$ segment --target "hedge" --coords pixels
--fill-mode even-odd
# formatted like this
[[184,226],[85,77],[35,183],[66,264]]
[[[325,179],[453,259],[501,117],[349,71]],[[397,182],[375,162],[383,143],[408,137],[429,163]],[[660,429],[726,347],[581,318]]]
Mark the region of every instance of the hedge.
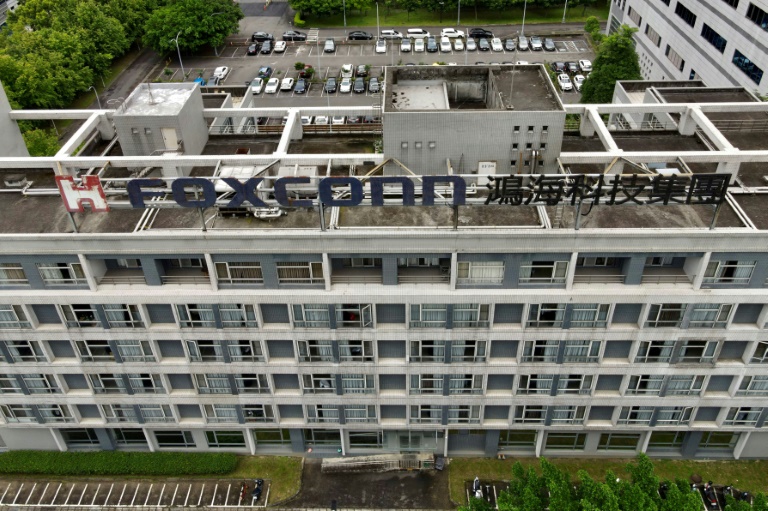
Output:
[[294,17],[294,26],[299,27],[304,27],[306,23],[302,18],[301,20],[301,16],[299,12],[296,12],[295,16]]
[[40,474],[66,476],[93,475],[177,476],[182,475],[210,475],[227,474],[235,470],[238,460],[236,454],[226,453],[190,453],[162,452],[158,453],[105,451],[93,452],[23,451],[10,451],[0,454],[0,474]]

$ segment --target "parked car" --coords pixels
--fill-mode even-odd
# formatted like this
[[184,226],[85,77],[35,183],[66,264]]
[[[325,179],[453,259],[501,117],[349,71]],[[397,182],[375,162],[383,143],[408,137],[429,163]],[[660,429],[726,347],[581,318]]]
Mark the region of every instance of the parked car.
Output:
[[308,125],[313,123],[314,117],[312,116],[301,116],[301,124],[304,125]]
[[329,77],[325,83],[324,87],[324,91],[327,93],[335,93],[337,90],[337,81],[335,77]]
[[346,117],[344,116],[333,116],[331,122],[332,125],[341,125],[345,124]]
[[373,77],[369,79],[368,87],[368,91],[371,93],[378,93],[380,90],[380,83],[378,79],[379,78]]
[[360,77],[359,77],[355,79],[353,87],[353,91],[356,93],[364,93],[365,91],[365,82],[364,78]]
[[579,74],[576,74],[573,79],[573,83],[577,91],[581,91],[585,78],[583,75]]
[[230,69],[226,66],[216,67],[213,73],[213,77],[218,79],[220,81],[224,80],[228,74]]
[[379,117],[371,116],[365,116],[363,119],[363,123],[369,124],[372,123],[381,123],[381,119]]
[[547,51],[555,51],[556,47],[553,39],[549,38],[545,38],[544,41],[544,50]]
[[568,91],[572,91],[573,87],[570,79],[567,74],[563,73],[564,74],[559,74],[557,80],[558,80],[558,84],[560,88],[563,92]]
[[353,64],[343,64],[341,68],[341,77],[344,78],[350,78],[353,76],[353,72],[354,68]]
[[278,41],[274,43],[274,50],[272,50],[276,53],[283,53],[286,49],[287,45],[285,41]]
[[327,116],[316,116],[315,119],[314,124],[317,125],[328,125],[329,123],[329,117]]
[[441,37],[458,38],[462,38],[466,35],[463,31],[452,28],[444,28],[441,32]]
[[490,49],[490,45],[487,39],[485,38],[481,38],[478,42],[478,47],[479,51],[489,51]]
[[328,53],[334,53],[336,50],[335,41],[330,38],[325,40],[323,52]]
[[413,45],[413,51],[416,52],[424,52],[425,50],[425,43],[423,39],[415,39]]
[[576,62],[568,61],[570,62],[566,62],[566,66],[569,72],[573,74],[575,74],[579,72],[579,66]]
[[476,39],[484,38],[489,39],[494,37],[493,32],[482,28],[472,28],[469,32],[469,37]]
[[250,84],[251,92],[254,94],[259,94],[263,91],[264,81],[261,77],[257,77],[253,79],[253,80]]
[[537,36],[532,36],[530,39],[530,47],[532,51],[541,51],[543,48],[543,46],[541,38]]
[[270,41],[264,41],[261,48],[260,53],[263,54],[270,54],[272,51],[272,42]]
[[294,93],[297,94],[302,94],[306,93],[308,85],[306,80],[303,78],[299,78],[296,82],[294,88]]
[[360,124],[361,122],[361,117],[357,116],[348,116],[347,119],[347,124]]
[[551,63],[551,68],[554,72],[559,74],[561,73],[565,73],[567,70],[566,64],[563,62],[556,61],[556,62]]
[[529,63],[528,61],[522,60],[518,60],[516,63],[516,65],[528,65]]
[[353,31],[348,34],[348,39],[351,40],[369,40],[373,39],[373,35],[370,33],[363,31]]
[[263,32],[256,32],[252,34],[251,39],[252,42],[256,42],[273,41],[274,39],[273,35],[269,33]]
[[507,38],[504,42],[504,49],[507,51],[515,51],[516,47],[516,40],[513,38]]
[[474,39],[469,38],[471,39],[467,39],[466,45],[466,50],[469,51],[476,51],[477,49],[477,44]]
[[387,47],[386,41],[382,39],[381,39],[376,42],[375,51],[376,53],[380,53],[381,54],[386,53]]
[[339,88],[339,92],[342,93],[350,93],[352,89],[352,79],[347,77],[342,79]]
[[419,28],[411,28],[407,30],[405,36],[411,38],[418,39],[422,39],[426,38],[431,37],[431,34],[427,31],[423,29]]
[[404,53],[410,52],[412,48],[411,39],[407,38],[403,38],[400,47],[400,51]]
[[426,51],[429,52],[437,52],[438,50],[438,45],[434,37],[429,37],[428,39],[427,37],[426,47]]
[[398,31],[391,29],[383,29],[385,30],[381,30],[380,37],[380,39],[399,39],[403,38],[403,34]]
[[368,66],[363,64],[357,66],[355,73],[356,76],[360,77],[364,77],[368,76]]
[[451,52],[452,48],[451,40],[447,37],[442,37],[440,43],[440,51],[446,53]]
[[503,46],[501,41],[500,38],[495,38],[491,39],[491,46],[492,50],[496,52],[500,52],[503,51]]
[[294,84],[294,79],[290,77],[287,77],[282,79],[280,90],[283,91],[289,91],[293,88]]
[[454,50],[457,51],[464,51],[464,47],[465,47],[463,40],[460,38],[456,38],[454,41]]
[[263,66],[259,68],[257,77],[258,76],[264,79],[266,79],[270,78],[273,72],[272,68],[269,66]]
[[280,84],[280,80],[277,78],[270,78],[264,90],[265,94],[273,94],[277,92],[279,88]]
[[258,53],[259,49],[259,45],[255,43],[248,46],[247,53],[249,55],[255,55]]
[[306,41],[307,37],[306,33],[304,33],[297,31],[292,30],[284,32],[282,37],[283,41]]
[[518,35],[517,46],[519,51],[527,51],[529,48],[529,43],[527,37],[520,35],[519,37]]
[[591,72],[592,68],[592,64],[590,60],[579,60],[578,62],[580,70],[583,72]]

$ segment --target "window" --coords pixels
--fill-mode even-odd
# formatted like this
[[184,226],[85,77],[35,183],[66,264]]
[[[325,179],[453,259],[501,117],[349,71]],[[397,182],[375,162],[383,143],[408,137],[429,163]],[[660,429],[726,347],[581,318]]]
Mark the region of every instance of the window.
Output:
[[332,341],[308,340],[310,341],[298,341],[299,362],[334,362],[332,345]]
[[504,276],[504,261],[493,261],[489,262],[457,262],[457,284],[502,284]]
[[525,341],[523,351],[522,362],[557,362],[559,349],[559,341],[545,340],[538,340],[534,341]]
[[92,374],[88,375],[94,392],[98,394],[105,393],[125,393],[127,392],[124,379],[120,374],[108,374]]
[[448,409],[448,424],[480,424],[480,405],[460,405],[458,406],[450,406]]
[[636,450],[640,438],[640,434],[608,433],[603,433],[600,437],[598,445],[598,450]]
[[134,406],[132,405],[121,405],[116,404],[112,405],[101,405],[103,415],[108,423],[131,422],[137,422],[137,418]]
[[171,407],[168,405],[139,405],[139,409],[144,422],[175,422],[175,420]]
[[599,361],[599,357],[602,341],[586,341],[573,340],[571,341],[565,341],[565,346],[563,356],[563,363],[595,363]]
[[740,407],[736,408],[730,408],[722,425],[731,426],[752,426],[756,425],[763,410],[763,408],[755,407]]
[[330,394],[335,393],[335,375],[329,374],[304,374],[302,377],[302,384],[303,392],[306,394],[315,393],[313,394],[324,393]]
[[451,345],[451,362],[485,362],[486,358],[486,341],[477,341],[471,340],[469,341],[453,341]]
[[259,328],[256,319],[255,309],[253,305],[235,304],[219,304],[220,315],[223,328]]
[[568,268],[568,261],[536,261],[521,265],[519,281],[521,283],[542,284],[564,284],[566,280]]
[[212,305],[208,304],[177,304],[176,307],[178,315],[179,325],[182,328],[216,328]]
[[77,349],[82,362],[115,361],[114,355],[108,341],[102,340],[87,340],[85,341],[76,341]]
[[138,305],[112,304],[103,306],[105,315],[109,325],[112,328],[143,328],[144,326],[139,309]]
[[685,60],[673,49],[667,44],[665,54],[670,62],[674,65],[681,71],[682,71],[685,65]]
[[261,266],[259,262],[216,262],[215,265],[218,282],[222,284],[242,285],[247,284],[263,284],[263,278]]
[[47,358],[42,350],[41,346],[38,341],[18,340],[13,341],[4,341],[7,350],[11,358],[15,362],[48,362]]
[[675,341],[641,341],[639,347],[637,355],[635,359],[635,363],[670,363],[674,351]]
[[239,394],[261,394],[270,392],[268,379],[266,375],[262,374],[247,374],[234,374],[236,387]]
[[489,326],[489,305],[485,304],[455,304],[453,307],[453,328],[484,328]]
[[307,422],[312,423],[318,423],[322,422],[327,423],[339,423],[339,411],[337,405],[305,405],[306,411]]
[[224,361],[223,350],[220,342],[212,340],[187,340],[186,343],[189,354],[190,361],[197,362],[220,362]]
[[16,263],[0,263],[0,286],[10,286],[27,285],[29,282],[21,265]]
[[648,451],[681,450],[686,433],[682,431],[652,431],[647,448]]
[[723,0],[725,3],[735,9],[739,7],[738,6],[739,0]]
[[61,393],[61,390],[56,380],[54,375],[38,374],[22,374],[21,377],[30,394],[44,394]]
[[632,9],[631,5],[628,11],[628,15],[631,20],[639,27],[642,25],[642,18],[638,12]]
[[660,47],[661,39],[660,35],[649,25],[651,24],[646,24],[645,30],[645,34],[648,38],[656,47]]
[[272,405],[247,404],[242,406],[243,415],[246,423],[253,422],[274,422],[274,414]]
[[513,422],[515,423],[530,424],[544,424],[546,420],[547,408],[546,406],[539,406],[526,405],[522,406],[516,406]]
[[123,362],[155,362],[156,360],[153,353],[150,341],[142,341],[118,340],[120,341],[115,341],[118,353]]
[[684,6],[682,3],[678,2],[675,8],[675,13],[689,25],[692,27],[695,25],[696,19],[696,15]]
[[174,268],[205,268],[206,266],[203,258],[177,258],[168,260],[169,267]]
[[341,304],[335,306],[336,324],[337,328],[368,328],[372,327],[372,306],[369,304]]
[[38,412],[45,423],[69,423],[76,422],[68,406],[64,405],[47,404],[45,405],[38,405],[37,408]]
[[349,442],[350,448],[383,448],[384,444],[383,431],[351,431],[348,433],[349,437]]
[[670,377],[667,386],[667,395],[693,395],[697,396],[701,394],[704,379],[704,375],[690,376],[675,375]]
[[690,421],[693,408],[691,407],[664,407],[656,409],[656,426],[682,425],[687,425]]
[[371,341],[351,340],[346,340],[344,341],[338,341],[339,353],[339,358],[341,362],[373,362],[373,345]]
[[732,304],[696,304],[692,306],[689,328],[726,328],[730,315],[734,308]]
[[237,409],[237,405],[203,405],[206,421],[209,423],[234,423],[238,422]]
[[529,327],[544,328],[562,328],[563,321],[567,304],[546,303],[544,304],[530,304],[527,325]]
[[0,405],[0,409],[7,423],[30,423],[37,422],[37,420],[31,406],[27,405]]
[[411,379],[410,390],[410,394],[434,394],[443,395],[443,375],[439,374],[412,374],[410,378]]
[[732,60],[733,64],[749,77],[754,82],[759,85],[761,81],[763,73],[762,69],[757,66],[748,58],[736,49]]
[[242,431],[206,431],[206,440],[209,447],[214,448],[228,448],[245,447],[246,445],[244,435]]
[[344,410],[345,421],[348,423],[351,422],[373,422],[373,423],[377,422],[376,405],[345,405]]
[[43,264],[38,263],[37,267],[43,281],[47,285],[86,285],[87,281],[80,263],[65,263]]
[[27,317],[22,307],[18,305],[0,305],[0,329],[20,329],[22,328],[27,329],[31,328],[31,324],[27,319]]
[[587,435],[583,433],[548,433],[546,439],[545,448],[553,450],[582,450],[585,448],[586,438]]
[[748,285],[756,265],[756,260],[748,261],[726,260],[724,261],[710,261],[706,269],[703,281],[706,284],[723,284],[721,283]]
[[322,304],[293,304],[293,313],[294,327],[299,328],[330,328],[330,322],[329,309],[328,305]]
[[699,444],[699,449],[704,450],[727,450],[732,451],[735,447],[739,439],[740,435],[739,433],[727,432],[712,431],[708,432],[704,432]]
[[16,376],[12,375],[4,374],[0,374],[0,394],[21,394],[22,392]]
[[69,448],[76,447],[84,447],[99,446],[99,441],[94,429],[88,428],[83,428],[81,429],[61,429],[60,431],[64,441]]
[[191,431],[155,431],[154,434],[158,447],[162,448],[166,447],[173,448],[195,448],[195,443]]
[[410,405],[410,423],[417,424],[440,424],[442,420],[442,406],[434,405]]
[[534,374],[532,375],[521,375],[519,378],[518,394],[545,394],[550,395],[554,378],[554,374]]
[[683,362],[694,363],[713,362],[718,343],[717,341],[695,340],[691,340],[684,342],[680,349],[678,362]]
[[742,396],[749,395],[768,395],[768,376],[745,376],[742,380],[736,395]]
[[111,429],[117,446],[123,446],[146,445],[146,438],[142,429],[120,428],[122,429]]
[[712,45],[721,53],[724,53],[724,50],[727,44],[727,41],[708,25],[705,22],[702,27],[701,36]]
[[[341,445],[340,431],[337,429],[330,430],[320,429],[303,429],[303,435],[305,444],[310,446],[317,445]],[[282,430],[286,432],[289,430]]]
[[277,262],[278,284],[320,284],[324,283],[323,270],[321,262]]
[[451,375],[449,378],[449,394],[453,395],[460,394],[482,394],[483,390],[483,375],[462,374],[460,375]]
[[605,328],[607,325],[608,316],[610,309],[610,304],[575,304],[572,306],[571,321],[571,328]]
[[380,258],[343,258],[342,261],[342,266],[350,268],[358,268],[363,267],[370,268],[381,267],[382,263]]
[[344,374],[341,376],[342,386],[342,390],[344,394],[358,394],[371,393],[375,392],[374,375],[356,374]]
[[768,342],[764,341],[757,343],[755,350],[750,360],[750,363],[768,363]]
[[159,374],[140,373],[126,374],[128,378],[130,387],[135,394],[160,394],[164,393],[164,389],[161,377]]
[[447,306],[444,304],[412,304],[410,308],[411,313],[410,324],[410,328],[445,328],[447,320]]
[[557,425],[564,425],[562,424],[574,425],[583,424],[585,416],[586,408],[585,406],[555,406],[551,408],[551,423]]
[[60,305],[60,308],[65,319],[66,326],[69,328],[78,328],[101,327],[102,325],[93,306],[84,304],[74,304],[72,305]]
[[750,3],[747,12],[747,17],[753,22],[764,30],[768,30],[768,13],[752,3]]
[[583,395],[590,394],[592,387],[594,377],[591,375],[565,374],[559,376],[557,387],[557,394],[560,395],[570,394]]
[[672,327],[676,328],[679,327],[686,309],[686,304],[652,304],[649,309],[648,317],[645,326],[656,328]]
[[674,262],[674,258],[670,256],[657,256],[653,257],[646,257],[645,267],[658,267],[671,266]]
[[505,430],[500,432],[499,445],[498,443],[499,448],[518,449],[530,449],[535,448],[537,431],[531,430]]
[[660,395],[664,380],[664,375],[634,375],[630,377],[628,386],[626,392],[629,395]]
[[255,340],[241,340],[239,341],[229,341],[227,348],[231,362],[264,362],[265,358],[263,353],[261,341]]
[[409,360],[412,362],[445,362],[445,341],[424,340],[422,341],[410,341],[410,355]]
[[653,414],[654,408],[645,406],[626,406],[621,408],[618,421],[618,424],[623,425],[649,425]]
[[232,390],[229,381],[228,375],[219,373],[212,373],[208,374],[198,374],[194,375],[199,394],[230,394]]

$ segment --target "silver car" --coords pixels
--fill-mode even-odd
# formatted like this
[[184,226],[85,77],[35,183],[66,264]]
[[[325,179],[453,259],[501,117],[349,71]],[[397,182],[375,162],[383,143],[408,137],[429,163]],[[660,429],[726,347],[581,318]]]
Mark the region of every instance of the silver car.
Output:
[[521,35],[518,38],[517,47],[519,51],[526,51],[529,49],[529,45],[528,40],[525,36]]

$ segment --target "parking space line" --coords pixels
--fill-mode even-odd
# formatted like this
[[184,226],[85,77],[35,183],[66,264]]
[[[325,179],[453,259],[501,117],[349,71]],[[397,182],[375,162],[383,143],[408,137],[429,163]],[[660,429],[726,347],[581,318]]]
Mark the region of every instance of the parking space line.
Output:
[[120,495],[117,505],[119,506],[122,502],[123,497],[127,488],[127,483],[125,483]]
[[210,505],[213,506],[215,499],[218,488],[218,483],[216,483],[213,494],[212,500]]
[[43,491],[39,500],[38,501],[38,505],[40,505],[44,497],[47,490],[50,485],[50,483],[47,483]]
[[35,482],[25,502],[24,501],[24,505],[27,505],[32,496],[37,485]]
[[132,498],[130,506],[133,506],[140,486],[141,486],[141,483],[138,483],[136,487],[133,498]]
[[203,494],[205,487],[205,482],[202,486],[200,494],[198,501],[197,506],[200,506],[202,501]]
[[15,505],[18,498],[24,486],[24,483],[22,483],[11,505]]
[[92,506],[94,505],[97,497],[100,490],[101,484],[99,484],[93,498],[91,505]]
[[114,487],[114,485],[113,483],[110,487],[109,491],[106,498],[104,502],[104,505],[107,505],[112,492]]
[[[51,505],[54,505],[54,503],[56,499],[63,484],[64,483],[60,483],[51,501]],[[0,501],[1,502],[2,502],[1,498]]]
[[84,496],[86,491],[89,484],[86,484],[84,487],[79,500],[78,501],[77,505],[80,505]]
[[148,502],[154,483],[151,483],[146,497],[145,499],[144,506],[146,506]]
[[160,493],[157,506],[160,507],[161,505],[162,498],[166,487],[166,483],[165,485],[164,483]]
[[231,482],[228,486],[227,491],[224,502],[224,505],[227,505],[228,501],[228,499],[231,487]]
[[170,506],[173,506],[177,493],[179,486],[179,484],[177,484],[175,488],[173,496],[171,501]]
[[192,487],[192,484],[190,484],[186,497],[184,503],[184,507],[187,507],[187,505],[191,491]]
[[73,483],[72,487],[71,487],[66,499],[64,503],[65,506],[68,505],[69,500],[74,490],[76,485]]

